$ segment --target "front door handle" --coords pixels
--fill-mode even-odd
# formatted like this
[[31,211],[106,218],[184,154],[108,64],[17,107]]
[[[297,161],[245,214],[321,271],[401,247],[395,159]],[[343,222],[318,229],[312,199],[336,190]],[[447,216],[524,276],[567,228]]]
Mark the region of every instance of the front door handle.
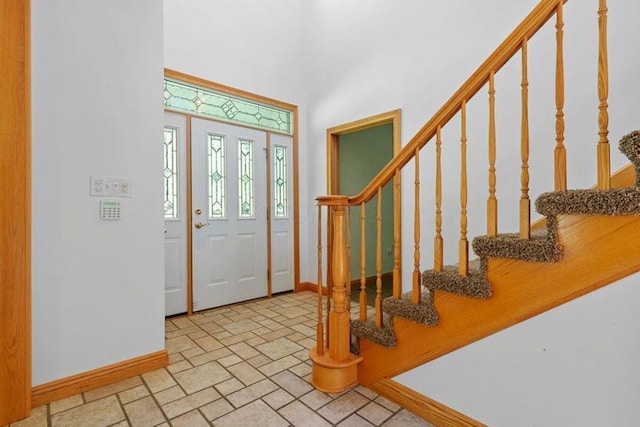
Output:
[[207,221],[207,223],[196,222],[194,225],[195,228],[198,229],[199,229],[206,226],[210,225]]

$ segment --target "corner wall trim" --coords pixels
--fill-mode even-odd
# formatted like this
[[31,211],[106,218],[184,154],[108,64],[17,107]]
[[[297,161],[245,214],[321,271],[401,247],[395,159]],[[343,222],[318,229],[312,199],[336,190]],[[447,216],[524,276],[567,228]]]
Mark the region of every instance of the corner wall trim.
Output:
[[462,426],[485,427],[487,426],[481,423],[415,391],[389,378],[385,378],[376,381],[368,385],[368,387],[424,419],[436,425],[445,427],[450,426]]
[[[319,286],[315,283],[309,282],[301,282],[298,286],[296,290],[296,292],[302,292],[306,291],[314,293],[317,293],[317,286]],[[323,295],[327,296],[327,291],[326,287],[323,286]]]
[[160,351],[137,357],[82,373],[43,384],[32,388],[32,400],[34,408],[45,404],[83,392],[114,383],[121,380],[168,366],[168,354],[166,350]]

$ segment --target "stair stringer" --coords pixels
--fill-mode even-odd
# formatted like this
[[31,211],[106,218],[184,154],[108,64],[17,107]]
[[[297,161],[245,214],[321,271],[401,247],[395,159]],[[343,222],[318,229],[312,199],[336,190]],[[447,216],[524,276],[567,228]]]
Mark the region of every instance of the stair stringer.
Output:
[[489,258],[487,272],[489,281],[493,287],[493,296],[488,299],[479,300],[436,290],[434,300],[440,321],[436,327],[427,327],[398,316],[393,320],[397,344],[395,348],[385,348],[362,338],[360,344],[360,355],[364,358],[358,369],[358,381],[365,386],[379,379],[393,377],[481,339],[634,273],[640,270],[640,216],[559,215],[557,219],[558,225],[558,238],[564,249],[564,255],[560,261],[553,263],[539,263],[505,259]]

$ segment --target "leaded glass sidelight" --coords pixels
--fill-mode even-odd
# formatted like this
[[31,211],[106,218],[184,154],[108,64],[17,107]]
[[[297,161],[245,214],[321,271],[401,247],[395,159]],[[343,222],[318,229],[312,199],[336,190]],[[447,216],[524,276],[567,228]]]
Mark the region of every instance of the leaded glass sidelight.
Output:
[[239,161],[238,165],[239,189],[239,218],[254,218],[254,182],[253,159],[254,154],[253,145],[253,141],[240,139],[238,142],[238,157]]
[[225,181],[226,183],[225,170],[225,139],[222,135],[208,134],[208,142],[207,146],[208,152],[208,182],[209,214],[209,219],[221,219],[226,217]]
[[286,218],[288,209],[287,190],[288,185],[287,176],[287,149],[283,146],[275,145],[274,149],[273,164],[274,205],[275,209],[274,216],[277,218]]
[[232,123],[285,133],[289,135],[293,134],[293,115],[292,111],[227,94],[215,91],[210,89],[165,78],[164,83],[164,105],[166,109],[209,117]]
[[170,127],[165,127],[163,140],[164,146],[164,218],[169,220],[174,219],[178,219],[179,215],[178,194],[178,129]]

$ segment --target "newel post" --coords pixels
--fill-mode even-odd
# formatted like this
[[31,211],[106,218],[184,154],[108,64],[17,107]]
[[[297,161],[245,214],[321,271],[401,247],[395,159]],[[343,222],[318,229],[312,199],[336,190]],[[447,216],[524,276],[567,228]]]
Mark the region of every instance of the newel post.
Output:
[[357,365],[363,358],[350,353],[350,316],[347,303],[346,281],[347,275],[347,257],[345,239],[345,209],[348,204],[348,198],[344,196],[325,196],[317,199],[318,206],[325,206],[329,207],[332,234],[331,254],[329,254],[332,285],[331,308],[328,318],[328,330],[332,332],[329,335],[326,349],[313,348],[310,353],[313,364],[312,384],[320,391],[335,393],[353,386],[357,383]]

